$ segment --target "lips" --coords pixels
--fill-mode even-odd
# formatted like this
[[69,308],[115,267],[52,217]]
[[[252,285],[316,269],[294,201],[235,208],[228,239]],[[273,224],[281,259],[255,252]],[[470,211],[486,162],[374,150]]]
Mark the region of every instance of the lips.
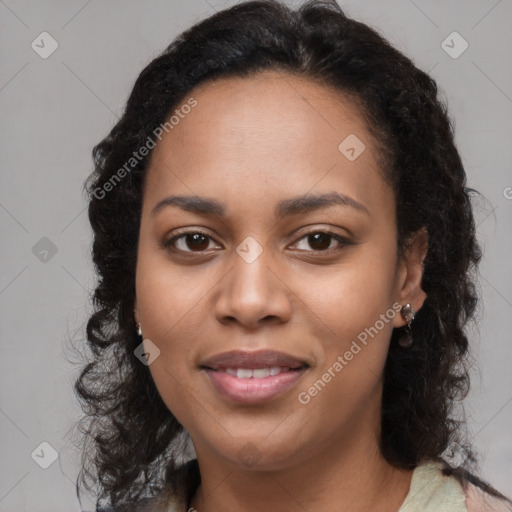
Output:
[[304,361],[288,354],[282,352],[265,350],[251,352],[245,351],[232,351],[223,353],[208,359],[201,364],[202,367],[214,370],[239,369],[246,369],[250,370],[280,368],[298,369],[309,365]]
[[232,351],[223,353],[208,359],[201,365],[214,389],[221,397],[237,404],[255,404],[275,398],[294,387],[309,367],[305,361],[285,353],[273,351],[260,351],[254,352]]

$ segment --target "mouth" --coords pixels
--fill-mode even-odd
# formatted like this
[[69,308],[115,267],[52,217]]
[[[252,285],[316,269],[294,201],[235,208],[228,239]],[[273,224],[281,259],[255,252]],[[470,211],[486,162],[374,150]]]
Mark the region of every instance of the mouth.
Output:
[[215,371],[222,371],[239,379],[260,379],[265,378],[271,376],[275,376],[285,372],[293,371],[297,371],[302,368],[274,367],[266,367],[264,368],[257,368],[253,369],[241,368],[229,368],[214,370],[210,368],[206,368]]
[[215,391],[223,398],[238,404],[254,404],[270,400],[284,393],[294,387],[310,366],[307,362],[295,357],[281,352],[271,351],[261,351],[253,352],[233,351],[217,355],[207,360],[200,366],[205,372]]

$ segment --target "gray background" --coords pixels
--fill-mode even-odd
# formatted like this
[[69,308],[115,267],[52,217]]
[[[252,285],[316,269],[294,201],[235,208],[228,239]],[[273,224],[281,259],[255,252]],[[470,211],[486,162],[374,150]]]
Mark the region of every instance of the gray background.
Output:
[[[71,428],[80,414],[71,388],[79,367],[69,363],[69,339],[80,340],[88,310],[88,294],[95,283],[88,252],[91,238],[81,186],[91,169],[91,150],[116,122],[133,84],[142,68],[189,25],[234,2],[209,0],[73,1],[0,0],[0,69],[1,151],[0,225],[2,234],[0,288],[2,355],[0,409],[1,444],[0,511],[79,511],[74,485],[79,460]],[[512,496],[512,382],[509,320],[512,315],[512,279],[510,269],[512,205],[512,107],[511,36],[512,4],[511,0],[451,1],[390,0],[375,2],[354,0],[340,3],[347,13],[371,24],[436,79],[456,124],[456,139],[467,169],[469,185],[481,191],[487,200],[478,203],[476,213],[479,237],[485,251],[480,280],[483,299],[479,328],[472,331],[473,351],[480,365],[474,372],[473,388],[466,404],[470,431],[483,459],[481,475],[502,491]],[[44,30],[50,33],[60,46],[48,59],[41,58],[30,46]],[[449,57],[441,43],[455,30],[470,44],[458,58]],[[39,443],[48,442],[60,456],[45,470],[35,462],[50,462],[51,450]],[[460,52],[462,40],[447,41]],[[49,243],[47,237],[58,251],[53,255]],[[84,503],[84,510],[92,510],[90,503]]]

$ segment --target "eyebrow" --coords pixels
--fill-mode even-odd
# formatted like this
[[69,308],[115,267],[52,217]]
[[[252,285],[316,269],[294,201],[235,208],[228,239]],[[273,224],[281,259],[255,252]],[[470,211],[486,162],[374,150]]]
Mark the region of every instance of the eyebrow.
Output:
[[[284,200],[277,204],[274,211],[276,218],[280,219],[288,216],[306,213],[334,205],[348,206],[358,211],[363,212],[369,215],[369,211],[364,205],[353,198],[344,194],[334,192],[322,194],[310,194],[294,197]],[[151,215],[154,216],[166,207],[175,206],[187,211],[198,214],[209,215],[216,215],[220,217],[226,217],[226,208],[222,203],[210,198],[198,196],[190,196],[174,195],[166,198],[159,202],[151,211]]]

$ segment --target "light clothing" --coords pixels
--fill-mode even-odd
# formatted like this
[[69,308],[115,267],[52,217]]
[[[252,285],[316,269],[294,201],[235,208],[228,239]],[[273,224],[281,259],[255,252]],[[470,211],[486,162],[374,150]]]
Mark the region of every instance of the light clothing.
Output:
[[512,505],[489,495],[469,482],[465,491],[455,476],[444,476],[441,471],[443,466],[441,462],[427,462],[416,467],[413,473],[409,492],[398,512],[482,512],[486,511],[507,512],[512,512]]
[[[414,469],[408,494],[397,512],[512,512],[512,505],[504,501],[489,495],[479,488],[468,482],[468,486],[465,491],[455,476],[444,476],[442,473],[443,463],[430,461],[419,465]],[[188,512],[186,504],[177,500],[170,504],[166,512]]]

